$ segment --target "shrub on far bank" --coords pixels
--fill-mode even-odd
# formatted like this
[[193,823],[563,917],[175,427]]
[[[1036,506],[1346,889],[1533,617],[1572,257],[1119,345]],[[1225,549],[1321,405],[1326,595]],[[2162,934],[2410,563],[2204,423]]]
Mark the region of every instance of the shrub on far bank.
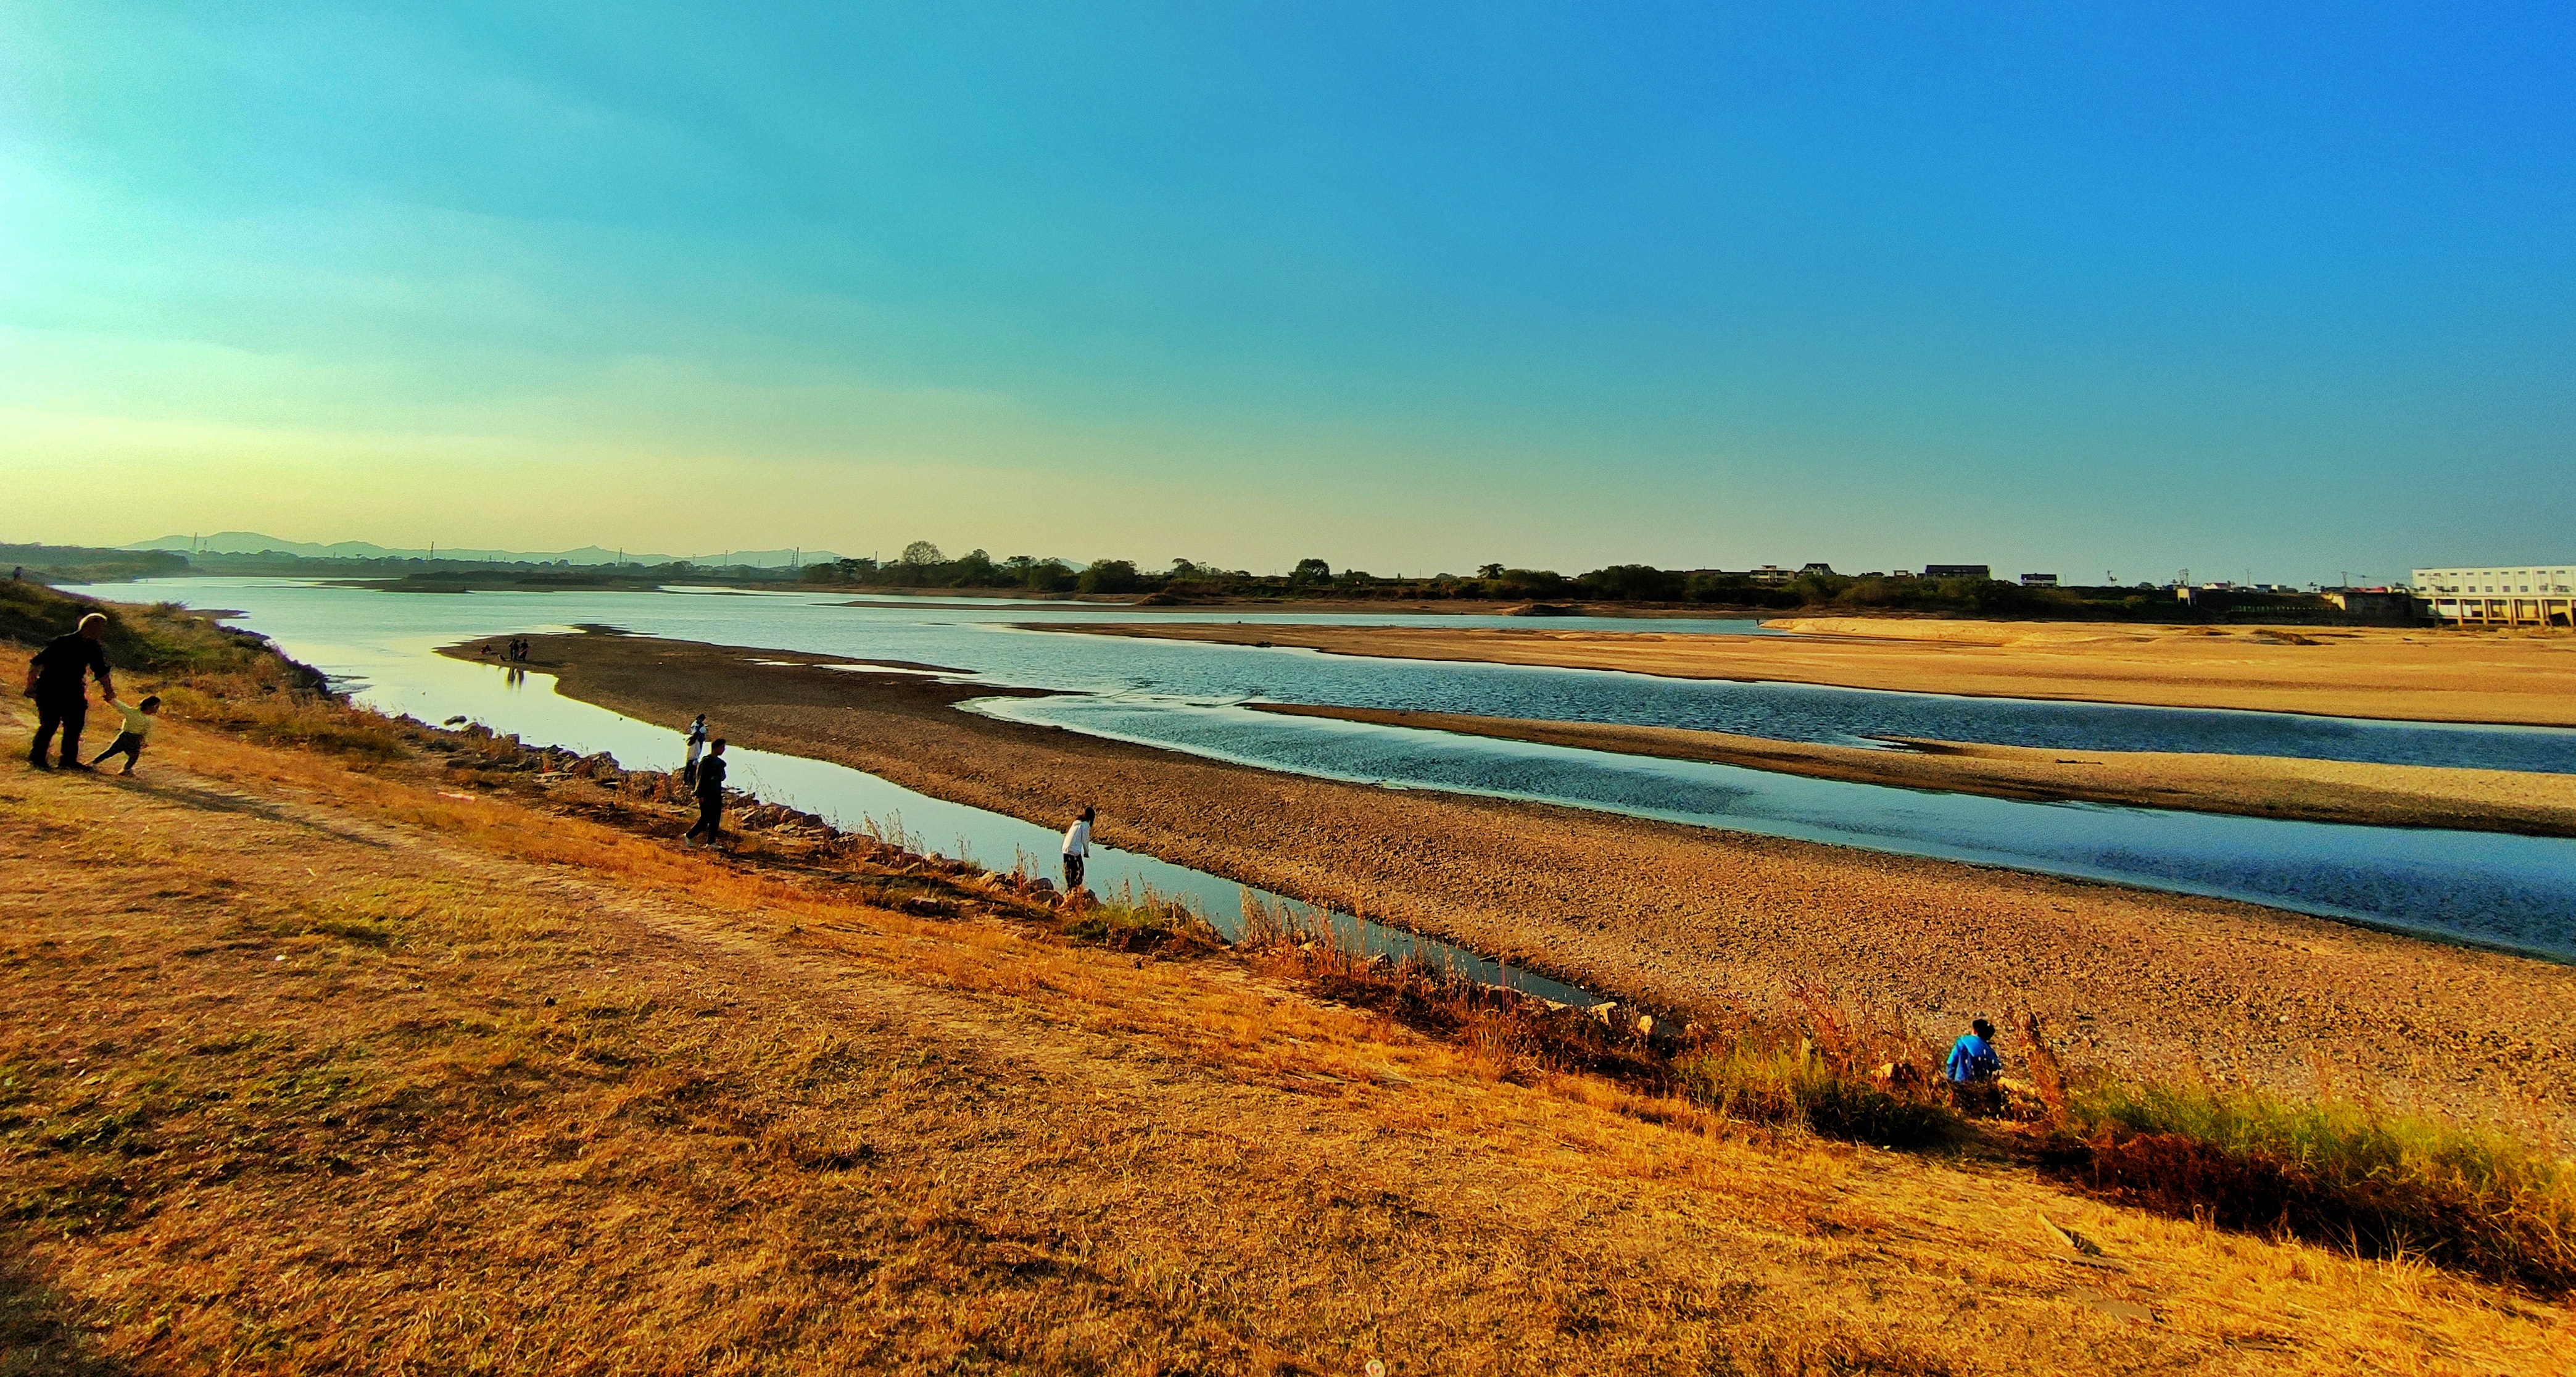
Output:
[[1142,585],[1135,563],[1127,560],[1100,559],[1094,561],[1082,572],[1077,581],[1077,591],[1088,594],[1113,594],[1139,591]]

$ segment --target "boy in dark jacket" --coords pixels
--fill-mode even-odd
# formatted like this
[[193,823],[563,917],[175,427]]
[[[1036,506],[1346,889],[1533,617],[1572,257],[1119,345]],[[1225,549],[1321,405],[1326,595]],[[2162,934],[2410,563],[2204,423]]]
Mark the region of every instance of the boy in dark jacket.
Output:
[[701,810],[697,823],[684,835],[684,841],[693,840],[703,833],[709,846],[719,846],[721,838],[720,824],[724,800],[724,782],[728,769],[723,758],[726,746],[725,739],[717,738],[709,742],[707,756],[699,762],[693,785]]

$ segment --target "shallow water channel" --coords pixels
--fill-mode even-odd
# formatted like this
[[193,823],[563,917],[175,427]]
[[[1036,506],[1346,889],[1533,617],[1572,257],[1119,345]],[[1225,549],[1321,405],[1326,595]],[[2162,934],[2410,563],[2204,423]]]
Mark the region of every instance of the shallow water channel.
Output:
[[[946,665],[980,681],[1061,690],[1057,697],[981,700],[975,710],[1269,768],[1384,785],[1481,794],[2237,899],[2565,960],[2576,959],[2576,840],[2311,823],[1921,791],[1242,710],[1244,700],[1287,701],[1710,728],[1789,739],[1867,744],[1872,733],[2081,749],[2189,750],[2576,772],[2576,731],[2404,723],[1661,679],[1641,675],[1394,660],[1035,632],[1013,623],[1134,620],[1143,613],[1063,606],[935,607],[881,600],[855,605],[844,595],[704,592],[420,595],[261,580],[203,579],[89,589],[110,598],[165,597],[246,611],[245,623],[385,708],[435,721],[461,712],[533,740],[615,751],[631,765],[676,754],[675,734],[554,696],[543,679],[511,694],[498,670],[439,659],[430,648],[455,639],[598,622],[670,638]],[[826,815],[903,813],[904,825],[945,850],[952,829],[987,863],[1007,861],[1014,847],[1052,860],[1054,835],[1025,823],[923,797],[839,766],[763,756],[744,784]],[[1094,872],[1113,886],[1131,875],[1232,921],[1238,886],[1140,856]],[[1228,610],[1198,620],[1527,626],[1486,617],[1244,614]],[[1742,635],[1750,622],[1565,619],[1550,624]]]

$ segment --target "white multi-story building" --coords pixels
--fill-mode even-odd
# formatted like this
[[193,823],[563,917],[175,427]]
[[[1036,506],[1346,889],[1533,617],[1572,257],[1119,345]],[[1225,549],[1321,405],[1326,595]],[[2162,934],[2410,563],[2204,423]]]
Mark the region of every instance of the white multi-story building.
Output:
[[2567,626],[2576,621],[2576,560],[2548,566],[2414,569],[2413,593],[2435,617],[2446,620],[2511,625]]

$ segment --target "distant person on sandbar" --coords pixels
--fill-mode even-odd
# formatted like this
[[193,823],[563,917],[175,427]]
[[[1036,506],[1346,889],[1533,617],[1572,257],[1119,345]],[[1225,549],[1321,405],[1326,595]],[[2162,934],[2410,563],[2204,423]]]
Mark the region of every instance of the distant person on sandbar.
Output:
[[2001,1068],[2000,1060],[1992,1045],[1996,1030],[1987,1019],[1980,1017],[1972,1020],[1971,1031],[1960,1036],[1949,1054],[1946,1070],[1947,1077],[1956,1086],[1982,1085],[1995,1079]]
[[694,788],[699,760],[707,741],[707,730],[705,714],[699,713],[689,726],[686,733],[685,756],[683,775],[684,786]]
[[83,772],[93,768],[79,758],[79,741],[85,722],[87,703],[85,676],[94,676],[106,697],[113,702],[115,694],[103,644],[108,622],[102,614],[90,613],[81,617],[74,631],[52,639],[29,662],[25,694],[36,700],[39,722],[29,753],[29,764],[38,769],[48,769],[46,749],[60,731],[59,768]]
[[1065,891],[1069,895],[1083,889],[1084,871],[1090,845],[1092,828],[1096,815],[1094,808],[1086,807],[1065,833],[1062,852]]
[[127,762],[119,773],[125,776],[132,776],[152,730],[162,702],[157,695],[147,695],[138,705],[129,705],[111,696],[108,701],[121,714],[123,729],[108,748],[90,762],[93,767],[120,753],[127,756]]
[[695,766],[694,787],[700,810],[699,820],[684,836],[684,843],[703,834],[709,847],[721,846],[720,824],[724,802],[724,783],[728,767],[723,759],[727,741],[718,738],[708,742],[706,757]]

